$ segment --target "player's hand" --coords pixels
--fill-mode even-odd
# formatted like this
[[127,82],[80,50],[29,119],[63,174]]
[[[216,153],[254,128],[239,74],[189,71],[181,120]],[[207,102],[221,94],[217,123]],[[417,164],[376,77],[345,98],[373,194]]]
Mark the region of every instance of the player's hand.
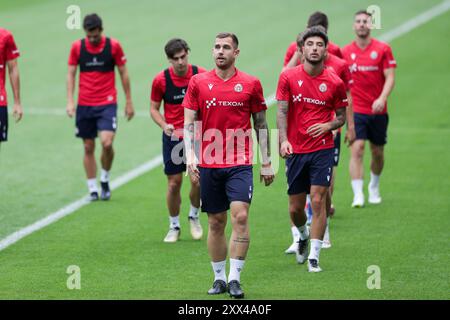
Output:
[[283,141],[280,146],[280,156],[285,159],[289,157],[293,152],[293,150],[292,146],[289,141],[285,140],[287,141]]
[[75,107],[73,102],[68,102],[66,109],[67,116],[68,115],[71,119],[75,114]]
[[266,164],[264,164],[261,166],[260,177],[260,181],[261,183],[264,179],[265,186],[268,186],[274,181],[275,177],[274,171],[270,163]]
[[135,113],[132,102],[131,101],[127,101],[126,103],[125,110],[125,116],[128,121],[129,121],[134,117]]
[[326,133],[330,131],[329,123],[316,123],[308,128],[307,131],[307,132],[311,137],[316,138],[321,136]]
[[338,129],[334,130],[332,130],[333,139],[335,139],[338,133]]
[[14,118],[16,123],[20,121],[22,119],[23,115],[23,110],[21,104],[17,103],[15,103],[13,109],[13,118]]
[[372,111],[376,114],[381,113],[384,109],[386,102],[386,100],[382,98],[379,98],[375,100],[372,105]]
[[350,147],[356,139],[356,135],[355,130],[354,128],[347,128],[344,140],[344,143],[347,143],[347,146]]
[[193,183],[198,183],[200,179],[200,175],[199,170],[197,166],[197,161],[194,155],[193,155],[187,159],[186,168],[187,166],[187,172],[190,176]]
[[166,135],[170,137],[174,132],[175,129],[173,125],[171,124],[165,124],[163,130]]

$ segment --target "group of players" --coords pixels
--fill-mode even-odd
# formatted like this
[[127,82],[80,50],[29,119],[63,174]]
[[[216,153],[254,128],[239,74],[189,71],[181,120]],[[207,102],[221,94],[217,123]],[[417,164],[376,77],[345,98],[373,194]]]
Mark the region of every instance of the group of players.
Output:
[[[190,209],[188,219],[192,237],[198,240],[204,236],[199,217],[200,209],[208,215],[207,245],[214,274],[213,284],[208,294],[228,293],[235,298],[245,297],[239,280],[250,243],[248,217],[253,190],[251,122],[251,118],[262,156],[260,179],[268,187],[276,177],[272,165],[264,95],[259,79],[236,68],[235,63],[240,52],[238,37],[232,33],[219,33],[215,38],[213,53],[215,68],[209,71],[188,62],[190,48],[184,39],[171,39],[164,48],[170,66],[156,75],[152,83],[150,116],[162,131],[164,170],[168,184],[166,198],[170,224],[164,242],[177,242],[180,236],[181,186],[185,170],[190,174]],[[330,248],[328,218],[334,211],[331,199],[336,166],[339,162],[340,130],[347,118],[345,140],[351,148],[350,172],[354,194],[353,207],[364,207],[363,178],[363,159],[365,140],[369,140],[372,155],[369,189],[369,203],[380,203],[379,180],[384,162],[383,154],[388,122],[386,100],[393,88],[396,63],[389,46],[371,37],[371,14],[363,10],[354,15],[355,41],[341,49],[327,37],[328,21],[326,14],[316,12],[310,16],[307,27],[288,48],[283,69],[279,77],[276,98],[278,102],[277,122],[280,156],[285,159],[289,201],[288,207],[292,227],[293,243],[286,253],[295,253],[298,264],[307,262],[309,272],[320,272],[319,257],[321,248]],[[118,41],[104,36],[101,18],[96,13],[85,16],[83,26],[87,37],[74,42],[70,52],[67,80],[67,115],[76,118],[76,136],[82,139],[84,146],[84,164],[91,201],[111,199],[110,172],[114,156],[113,143],[117,126],[117,94],[115,86],[115,69],[117,65],[126,97],[125,116],[130,121],[134,113],[125,55]],[[0,28],[0,141],[7,141],[8,118],[5,85],[5,70],[7,65],[14,94],[13,114],[17,121],[22,117],[17,59],[19,52],[9,31]],[[101,144],[101,194],[97,186],[97,167],[95,157],[95,139],[99,133]],[[78,102],[76,108],[73,96],[78,65],[80,74]],[[233,231],[228,246],[225,232],[229,209]],[[229,131],[244,133],[244,143],[234,134],[229,137]],[[305,206],[312,212],[310,229],[308,225]],[[226,277],[227,255],[230,259],[230,272]],[[164,100],[164,112],[159,111]]]

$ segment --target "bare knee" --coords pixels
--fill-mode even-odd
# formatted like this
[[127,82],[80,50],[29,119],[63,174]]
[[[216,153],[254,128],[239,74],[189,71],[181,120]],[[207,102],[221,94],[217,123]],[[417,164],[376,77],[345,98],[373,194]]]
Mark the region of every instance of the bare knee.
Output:
[[362,159],[364,154],[364,141],[356,141],[352,146],[352,157],[358,159]]
[[176,194],[180,192],[182,182],[181,178],[177,177],[172,177],[174,178],[169,178],[168,185],[168,192],[171,194]]
[[86,155],[93,155],[95,151],[95,141],[89,139],[84,141],[84,151]]
[[371,151],[372,151],[372,157],[377,160],[383,160],[384,158],[384,152],[383,148],[377,147],[373,147]]
[[213,217],[212,219],[210,216],[209,221],[209,231],[213,234],[218,235],[223,234],[225,229],[226,223],[226,221]]

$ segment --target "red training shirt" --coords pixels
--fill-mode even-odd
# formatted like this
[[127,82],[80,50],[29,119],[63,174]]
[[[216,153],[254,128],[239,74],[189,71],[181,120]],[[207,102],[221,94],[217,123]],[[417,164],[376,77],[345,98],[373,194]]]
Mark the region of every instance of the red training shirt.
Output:
[[6,29],[0,28],[0,107],[7,107],[7,95],[5,86],[6,82],[6,73],[7,61],[14,60],[20,56],[19,50],[18,50],[13,37],[12,33]]
[[[95,71],[93,72],[80,72],[79,81],[78,105],[85,106],[100,106],[117,103],[117,91],[115,85],[115,72],[101,72]],[[123,66],[127,61],[121,46],[117,40],[111,38],[111,52],[116,66]],[[81,44],[81,40],[77,40],[72,45],[69,57],[68,64],[74,66],[79,64]],[[101,43],[97,46],[91,45],[87,37],[85,38],[86,48],[87,51],[92,54],[98,54],[102,52],[106,43],[106,37],[102,36]]]
[[[225,81],[218,77],[215,70],[193,76],[189,83],[188,90],[182,105],[187,108],[198,112],[198,121],[201,121],[201,155],[198,166],[208,168],[226,168],[241,165],[251,165],[253,156],[252,149],[251,126],[250,119],[253,114],[267,109],[260,80],[237,69],[233,77]],[[234,134],[238,135],[242,138],[233,138]],[[244,133],[250,136],[244,137]]]
[[307,133],[307,129],[311,126],[317,123],[325,123],[333,120],[335,110],[344,107],[348,105],[345,86],[342,80],[338,77],[334,71],[329,68],[324,68],[322,73],[318,76],[312,77],[304,70],[304,66],[302,65],[282,72],[279,79],[276,97],[277,101],[288,101],[287,134],[288,140],[291,144],[293,148],[293,152],[299,154],[309,153],[334,147],[333,136],[331,131],[317,138],[313,138]]
[[[164,116],[166,123],[174,125],[175,130],[180,129],[180,134],[184,126],[184,108],[180,105],[176,104],[172,104],[164,102]],[[157,102],[161,102],[165,93],[166,89],[166,82],[165,75],[163,70],[155,76],[152,83],[151,94],[150,100]],[[179,76],[174,73],[173,66],[169,67],[169,73],[174,85],[178,87],[184,87],[188,86],[189,81],[193,75],[193,71],[191,63],[189,64],[187,73],[183,76]],[[198,73],[202,73],[208,71],[202,67],[198,67]]]
[[[370,44],[363,50],[356,45],[355,40],[342,49],[344,57],[350,67],[353,81],[353,85],[351,91],[354,112],[371,115],[373,114],[372,107],[373,102],[381,95],[385,81],[384,70],[390,68],[396,68],[396,62],[393,56],[391,48],[388,44],[372,38]],[[381,114],[387,114],[387,103],[384,109]]]

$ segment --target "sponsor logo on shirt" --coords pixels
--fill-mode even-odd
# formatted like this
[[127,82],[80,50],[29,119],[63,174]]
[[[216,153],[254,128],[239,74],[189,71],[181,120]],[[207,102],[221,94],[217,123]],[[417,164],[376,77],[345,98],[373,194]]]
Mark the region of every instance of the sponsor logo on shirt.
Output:
[[302,102],[309,103],[317,105],[326,105],[326,102],[321,100],[311,98],[307,97],[302,97],[302,94],[297,94],[299,95],[294,95],[292,96],[293,100],[293,102]]
[[378,71],[379,69],[379,67],[377,66],[366,66],[358,65],[355,63],[353,63],[349,68],[350,72],[353,73],[357,71],[367,72],[368,71]]
[[186,93],[186,89],[182,89],[182,93],[181,95],[177,95],[173,96],[174,101],[175,100],[184,99]]
[[227,107],[243,107],[244,105],[244,103],[243,102],[235,101],[219,101],[215,98],[211,99],[213,100],[206,100],[206,108],[209,109],[209,108],[214,106]]
[[4,68],[4,65],[0,65],[0,69]]

